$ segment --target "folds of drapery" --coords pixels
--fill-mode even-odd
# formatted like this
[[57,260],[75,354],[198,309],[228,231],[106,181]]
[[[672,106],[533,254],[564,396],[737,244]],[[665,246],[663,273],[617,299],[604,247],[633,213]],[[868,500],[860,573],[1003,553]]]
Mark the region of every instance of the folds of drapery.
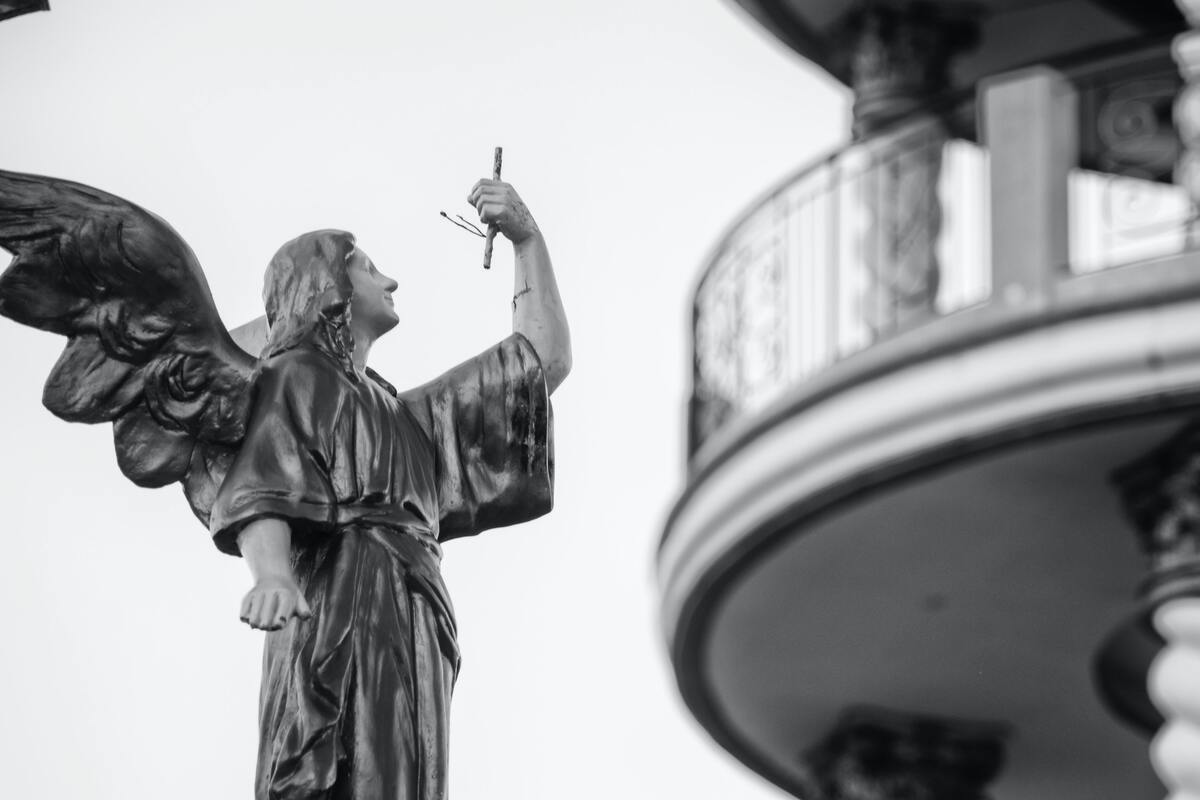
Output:
[[376,526],[354,525],[326,545],[307,549],[297,562],[297,575],[314,611],[313,617],[267,635],[260,714],[260,742],[255,800],[442,800],[446,794],[449,706],[459,661],[453,614],[433,549],[413,534]]

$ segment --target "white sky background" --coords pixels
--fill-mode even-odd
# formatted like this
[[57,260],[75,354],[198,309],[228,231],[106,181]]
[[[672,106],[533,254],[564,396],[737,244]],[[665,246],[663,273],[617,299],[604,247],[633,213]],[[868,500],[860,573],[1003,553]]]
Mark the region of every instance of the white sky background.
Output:
[[[847,128],[844,94],[721,0],[371,2],[54,0],[53,11],[0,23],[0,168],[66,177],[117,193],[165,217],[198,252],[223,317],[230,327],[259,315],[262,269],[282,241],[319,226],[349,228],[381,269],[397,279],[401,324],[373,353],[373,365],[400,387],[422,382],[510,332],[511,248],[498,242],[492,272],[480,269],[480,242],[438,218],[438,211],[470,213],[463,198],[476,178],[490,174],[493,146],[505,146],[504,176],[520,190],[547,237],[572,327],[576,370],[556,396],[557,508],[544,520],[448,544],[443,568],[457,607],[464,661],[453,708],[452,793],[458,799],[777,798],[777,793],[716,748],[682,707],[661,640],[652,558],[662,522],[682,482],[689,297],[701,263],[723,229],[750,200],[790,170],[841,140]],[[217,553],[176,488],[136,489],[117,472],[109,427],[67,425],[41,408],[39,392],[64,340],[0,321],[3,537],[0,764],[5,796],[178,800],[250,797],[254,765],[261,637],[237,621],[238,602],[251,583],[243,562]]]

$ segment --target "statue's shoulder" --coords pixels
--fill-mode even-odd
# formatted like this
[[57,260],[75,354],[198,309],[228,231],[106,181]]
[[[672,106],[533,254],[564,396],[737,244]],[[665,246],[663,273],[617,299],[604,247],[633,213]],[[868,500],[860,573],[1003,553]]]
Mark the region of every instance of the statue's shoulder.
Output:
[[346,381],[347,377],[341,366],[330,356],[311,346],[298,346],[263,359],[259,362],[257,370],[257,382],[282,381],[286,383],[317,384],[329,387]]

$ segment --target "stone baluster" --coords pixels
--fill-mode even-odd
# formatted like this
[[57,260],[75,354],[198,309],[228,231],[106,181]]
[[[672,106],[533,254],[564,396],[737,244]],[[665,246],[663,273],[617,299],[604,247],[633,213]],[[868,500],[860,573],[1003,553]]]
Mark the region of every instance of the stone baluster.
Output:
[[[1173,45],[1173,55],[1185,83],[1175,102],[1174,109],[1174,121],[1183,149],[1175,167],[1175,182],[1186,190],[1192,202],[1194,218],[1196,209],[1200,209],[1200,0],[1175,0],[1193,29],[1177,36]],[[1200,243],[1200,225],[1194,220],[1189,227],[1189,243],[1194,246]]]
[[1151,747],[1152,763],[1160,778],[1169,790],[1171,800],[1193,800],[1200,797],[1200,598],[1189,597],[1167,600],[1154,614],[1154,625],[1166,643],[1153,663],[1149,675],[1149,694],[1165,719],[1165,723],[1156,736]]

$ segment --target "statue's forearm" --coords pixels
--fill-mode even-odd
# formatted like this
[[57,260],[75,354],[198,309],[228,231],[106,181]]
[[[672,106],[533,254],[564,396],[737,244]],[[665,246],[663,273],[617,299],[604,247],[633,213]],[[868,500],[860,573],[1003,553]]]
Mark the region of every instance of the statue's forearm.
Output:
[[291,533],[288,524],[281,519],[268,517],[255,520],[247,525],[238,535],[238,545],[256,583],[271,577],[291,578]]
[[284,520],[273,518],[262,518],[249,523],[238,536],[238,545],[254,577],[254,586],[242,601],[240,618],[253,628],[271,631],[283,628],[293,616],[306,619],[313,615],[291,569],[291,533],[289,525]]
[[546,243],[540,232],[534,234],[514,245],[515,259],[513,310],[513,330],[527,338],[541,359],[549,391],[553,392],[562,382],[570,371],[572,361],[569,330]]

